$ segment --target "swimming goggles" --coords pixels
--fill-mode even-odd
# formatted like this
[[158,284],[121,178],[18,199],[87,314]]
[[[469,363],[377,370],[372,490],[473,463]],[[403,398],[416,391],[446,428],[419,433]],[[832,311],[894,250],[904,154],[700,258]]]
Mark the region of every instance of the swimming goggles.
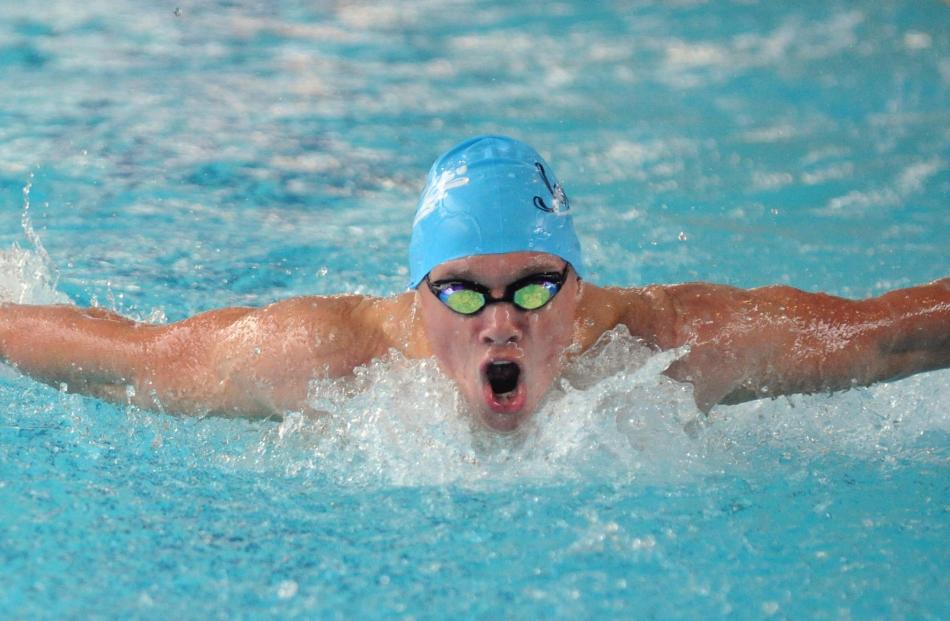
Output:
[[531,274],[508,285],[502,297],[492,297],[488,288],[478,283],[461,279],[448,279],[432,282],[426,274],[425,281],[431,292],[444,304],[454,312],[465,315],[475,315],[491,304],[506,302],[511,303],[517,308],[525,311],[538,310],[551,301],[561,288],[566,278],[570,264],[566,263],[561,273],[552,272]]

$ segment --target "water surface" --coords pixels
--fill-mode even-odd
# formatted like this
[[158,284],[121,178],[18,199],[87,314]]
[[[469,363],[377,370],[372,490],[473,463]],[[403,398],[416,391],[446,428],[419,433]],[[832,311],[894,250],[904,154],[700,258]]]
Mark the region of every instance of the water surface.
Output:
[[[226,304],[260,305],[292,295],[350,292],[390,296],[405,287],[409,225],[426,169],[439,152],[473,133],[503,132],[534,144],[556,169],[571,198],[593,282],[622,286],[704,280],[748,287],[776,282],[857,298],[948,276],[950,175],[950,7],[940,2],[561,2],[534,6],[495,2],[320,3],[221,1],[179,5],[128,0],[4,4],[0,10],[0,286],[3,298],[97,304],[143,320],[171,321]],[[0,610],[9,618],[680,618],[941,619],[949,617],[947,573],[950,373],[941,371],[871,388],[717,408],[703,420],[685,388],[658,375],[669,359],[619,334],[560,384],[524,434],[503,439],[475,429],[457,407],[457,394],[433,363],[388,358],[362,369],[352,384],[317,382],[312,396],[326,417],[260,421],[179,418],[69,395],[6,372],[0,383]]]

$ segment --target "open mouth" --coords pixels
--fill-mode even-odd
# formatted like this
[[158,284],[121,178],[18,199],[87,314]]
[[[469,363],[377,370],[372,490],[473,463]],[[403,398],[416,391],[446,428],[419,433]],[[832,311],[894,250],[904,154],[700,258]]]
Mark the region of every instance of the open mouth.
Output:
[[489,406],[493,411],[501,413],[514,413],[520,411],[524,406],[526,398],[526,391],[521,381],[522,369],[518,363],[505,360],[496,360],[488,363],[484,368],[485,388],[485,397]]
[[486,376],[494,394],[499,395],[503,395],[514,391],[517,386],[520,375],[520,368],[516,363],[508,361],[497,361],[489,364],[486,369]]

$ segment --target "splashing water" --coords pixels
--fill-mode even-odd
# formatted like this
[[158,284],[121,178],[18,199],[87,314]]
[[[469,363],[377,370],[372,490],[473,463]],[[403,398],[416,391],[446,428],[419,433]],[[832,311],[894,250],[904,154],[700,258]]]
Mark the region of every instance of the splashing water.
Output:
[[435,360],[409,360],[395,352],[358,369],[354,378],[316,380],[311,387],[311,406],[325,414],[316,419],[297,414],[287,416],[276,432],[277,444],[304,441],[312,456],[292,469],[314,466],[346,484],[429,485],[451,483],[475,484],[479,482],[550,481],[591,477],[630,478],[645,469],[657,475],[667,464],[657,458],[657,450],[675,452],[681,460],[694,461],[698,456],[696,441],[683,428],[698,415],[690,389],[659,374],[683,351],[653,353],[623,329],[607,334],[593,350],[576,360],[533,417],[515,433],[504,435],[482,428],[467,408],[454,383],[441,373]]
[[22,249],[16,244],[5,250],[0,250],[0,302],[13,302],[23,304],[61,304],[70,302],[68,297],[56,290],[58,275],[52,266],[52,262],[39,237],[33,228],[29,217],[30,203],[30,193],[33,178],[31,173],[29,182],[23,188],[23,208],[21,218],[21,225],[27,239],[33,247],[33,251]]
[[54,288],[55,277],[52,276],[45,260],[37,253],[14,246],[0,252],[0,302],[13,302],[23,304],[58,304],[69,303],[68,297]]
[[255,457],[295,475],[308,471],[324,475],[344,486],[433,485],[504,486],[521,482],[552,483],[574,480],[651,484],[678,483],[726,473],[737,474],[799,461],[805,463],[834,453],[893,464],[900,460],[941,461],[950,423],[939,405],[950,401],[947,385],[923,375],[900,382],[832,395],[803,396],[717,408],[707,418],[695,407],[691,388],[661,374],[684,350],[653,352],[624,328],[617,328],[570,365],[537,412],[519,431],[506,436],[483,429],[466,408],[460,393],[433,360],[409,360],[395,353],[358,369],[352,379],[318,379],[311,386],[311,406],[325,414],[315,418],[293,413],[262,439]]
[[[574,480],[660,484],[682,482],[705,476],[755,469],[773,461],[808,460],[837,453],[894,464],[902,460],[946,463],[950,420],[939,404],[950,402],[950,382],[929,380],[933,376],[950,375],[947,370],[841,394],[802,396],[718,408],[707,418],[695,407],[691,386],[668,379],[662,372],[688,350],[653,351],[621,326],[610,332],[568,366],[535,415],[513,434],[501,435],[481,427],[456,388],[434,360],[409,360],[395,352],[356,369],[353,377],[312,381],[310,405],[322,415],[288,414],[279,426],[264,429],[254,450],[234,455],[221,453],[211,430],[199,434],[205,455],[234,466],[326,477],[344,486],[423,486],[449,484],[496,487],[525,482],[550,483]],[[15,245],[0,252],[0,300],[28,304],[72,303],[57,287],[57,272],[30,220],[31,178],[24,188],[21,224],[32,251]],[[165,425],[179,442],[196,431],[193,424]],[[12,379],[16,373],[2,366],[2,377]],[[134,418],[148,427],[148,419]]]
[[[235,454],[221,449],[233,441],[234,429],[195,422],[155,422],[150,415],[132,415],[140,426],[161,426],[154,440],[160,446],[164,435],[181,446],[200,442],[196,460],[209,459],[241,469],[266,470],[325,478],[347,487],[457,485],[497,487],[526,482],[551,483],[573,480],[661,484],[681,482],[724,473],[736,474],[794,460],[808,461],[835,453],[892,464],[905,460],[947,464],[950,421],[942,404],[950,403],[950,371],[924,374],[893,383],[831,395],[800,396],[717,408],[707,418],[695,407],[691,386],[668,379],[662,372],[687,350],[655,352],[618,326],[567,367],[534,416],[515,433],[504,436],[482,428],[468,409],[453,382],[442,373],[434,360],[409,360],[395,352],[357,369],[351,378],[313,380],[310,404],[321,416],[291,413],[277,426],[241,427],[240,434],[256,436],[256,446]],[[0,301],[40,304],[71,303],[56,287],[57,277],[40,239],[29,221],[29,182],[24,188],[23,229],[34,250],[13,246],[0,252]],[[2,377],[12,380],[14,372],[3,366]],[[224,442],[213,440],[223,431]]]

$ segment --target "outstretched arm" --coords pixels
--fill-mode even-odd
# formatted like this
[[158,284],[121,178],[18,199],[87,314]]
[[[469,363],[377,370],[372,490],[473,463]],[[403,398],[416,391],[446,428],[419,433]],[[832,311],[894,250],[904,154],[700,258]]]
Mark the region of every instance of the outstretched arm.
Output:
[[663,288],[665,312],[671,317],[672,330],[658,343],[665,348],[689,344],[690,353],[670,367],[666,373],[675,379],[694,383],[696,402],[705,412],[717,403],[735,403],[767,396],[837,390],[895,379],[916,373],[950,366],[950,277],[922,286],[893,291],[876,298],[857,301],[780,286],[748,290],[701,284],[688,284]]
[[187,414],[268,415],[305,408],[309,381],[316,376],[342,376],[386,349],[372,320],[374,306],[385,302],[351,295],[337,298],[295,298],[260,309],[230,308],[208,312],[171,325],[141,324],[100,309],[83,309],[66,306],[29,306],[9,304],[0,306],[0,358],[24,373],[46,383],[116,402],[129,402],[146,408]]

